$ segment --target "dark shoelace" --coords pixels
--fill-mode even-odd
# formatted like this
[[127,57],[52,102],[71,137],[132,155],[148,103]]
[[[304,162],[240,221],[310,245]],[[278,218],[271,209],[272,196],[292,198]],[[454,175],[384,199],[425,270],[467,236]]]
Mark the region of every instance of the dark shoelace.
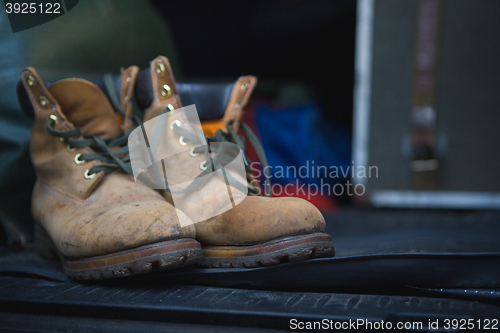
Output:
[[[244,137],[239,135],[233,131],[232,126],[235,120],[231,120],[226,123],[227,132],[219,130],[211,137],[205,137],[210,151],[206,151],[205,147],[198,147],[193,150],[193,153],[204,153],[213,166],[227,165],[233,159],[228,159],[229,156],[217,145],[211,146],[210,143],[235,143],[239,148],[243,158],[246,172],[252,175],[251,163],[245,155],[246,146]],[[268,165],[264,150],[254,132],[244,123],[240,122],[240,126],[247,136],[258,156],[263,168],[265,179],[265,195],[269,197],[271,194],[270,178]],[[196,135],[174,123],[172,130],[183,137],[185,142],[198,139]],[[251,182],[247,178],[248,195],[255,196],[261,195],[261,191],[253,186]],[[236,187],[243,192],[242,184],[233,178],[229,173],[224,173],[231,181],[231,185]],[[203,177],[213,171],[207,168],[195,178]],[[210,152],[215,154],[213,158],[210,156]]]
[[[119,168],[132,175],[128,145],[128,136],[130,132],[126,133],[121,133],[110,139],[103,139],[96,136],[83,136],[79,128],[65,131],[55,130],[53,127],[56,121],[50,118],[46,125],[46,129],[50,134],[58,137],[68,145],[69,152],[75,148],[81,148],[88,147],[92,149],[95,153],[83,153],[77,158],[81,162],[86,161],[99,160],[104,163],[92,167],[88,170],[88,174],[91,175],[103,171],[107,174]],[[115,147],[120,147],[111,152],[111,148]]]
[[[120,133],[114,137],[106,140],[96,136],[82,136],[80,129],[76,128],[71,130],[63,131],[54,130],[55,120],[51,118],[46,125],[46,129],[50,134],[58,137],[68,145],[68,152],[76,148],[90,147],[95,153],[83,153],[77,158],[80,162],[84,161],[101,160],[103,163],[92,167],[87,171],[89,176],[99,172],[103,171],[107,174],[115,170],[121,169],[129,174],[133,174],[130,160],[128,144],[128,137],[132,130],[142,122],[135,114],[132,118],[132,125],[130,129],[127,133]],[[119,103],[111,74],[104,75],[104,82],[108,90],[111,102],[116,112],[120,113],[125,118],[125,113]]]
[[[239,135],[232,130],[231,126],[235,120],[230,120],[226,125],[228,133],[221,130],[217,131],[213,137],[206,137],[207,143],[235,143],[239,148],[245,163],[245,171],[252,175],[251,163],[245,155],[245,141],[244,137]],[[240,121],[240,125],[254,148],[258,156],[263,168],[265,179],[265,195],[269,197],[271,193],[270,176],[268,168],[267,158],[258,138],[248,126]],[[198,147],[192,152],[199,153],[203,152],[212,166],[216,166],[225,165],[232,161],[227,161],[223,151],[208,151],[203,147]],[[125,118],[125,114],[119,103],[112,75],[107,73],[104,77],[104,83],[110,97],[111,102],[116,111],[121,113]],[[261,195],[261,190],[254,187],[250,181],[245,185],[236,180],[228,173],[223,174],[231,180],[231,184],[243,192],[246,186],[248,189],[248,195],[258,196]],[[179,191],[173,191],[166,184],[166,190],[172,193],[181,193],[186,192],[192,189],[202,182],[202,178],[213,171],[208,168],[200,173],[187,188]],[[134,124],[133,128],[140,125],[146,139],[145,131],[142,125],[142,120],[137,115],[138,106],[133,97],[131,101],[133,109],[132,116]],[[189,140],[197,140],[196,135],[174,124],[173,131]],[[167,107],[159,114],[163,114],[170,111]],[[128,167],[131,171],[130,159],[128,156]],[[149,183],[148,178],[141,178],[144,182]],[[209,153],[215,153],[212,159]],[[199,131],[204,135],[201,131],[195,128],[196,131]],[[126,135],[127,138],[130,131]]]

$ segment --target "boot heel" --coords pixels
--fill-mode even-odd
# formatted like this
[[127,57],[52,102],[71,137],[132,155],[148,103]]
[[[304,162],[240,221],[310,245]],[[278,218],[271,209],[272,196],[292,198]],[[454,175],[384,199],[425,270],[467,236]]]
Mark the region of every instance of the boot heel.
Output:
[[52,242],[46,232],[37,224],[35,224],[34,240],[35,246],[35,250],[39,256],[49,260],[57,260],[58,258],[57,253],[54,251]]

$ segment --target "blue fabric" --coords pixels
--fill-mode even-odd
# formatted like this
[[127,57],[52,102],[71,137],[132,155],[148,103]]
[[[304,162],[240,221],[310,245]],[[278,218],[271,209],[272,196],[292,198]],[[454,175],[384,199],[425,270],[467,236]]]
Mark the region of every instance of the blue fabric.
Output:
[[[286,172],[286,166],[293,166],[297,168],[308,165],[309,175],[305,177],[298,177],[302,183],[311,183],[319,184],[322,178],[324,183],[335,184],[343,181],[342,175],[339,171],[339,178],[331,177],[331,167],[346,168],[351,166],[351,139],[350,132],[325,120],[318,106],[312,102],[296,107],[276,110],[271,108],[266,104],[259,104],[256,108],[256,123],[269,164],[273,183],[280,183],[284,184],[292,182],[296,179],[293,172]],[[320,169],[321,175],[317,176],[318,166],[326,166],[327,170],[326,175],[324,169]],[[302,175],[305,175],[306,168],[302,168]],[[316,174],[312,175],[313,168]]]

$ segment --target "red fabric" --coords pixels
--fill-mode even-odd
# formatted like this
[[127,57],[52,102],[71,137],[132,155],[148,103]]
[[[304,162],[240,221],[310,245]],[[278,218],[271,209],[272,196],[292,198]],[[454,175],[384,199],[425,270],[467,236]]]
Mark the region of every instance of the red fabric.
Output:
[[[293,193],[292,197],[298,197],[306,200],[310,202],[323,212],[334,212],[339,208],[335,197],[320,195],[303,195],[301,191],[297,191],[297,187],[295,185],[291,186],[290,185],[286,188],[288,193]],[[245,111],[242,116],[241,121],[247,124],[260,139],[259,131],[256,125],[255,118],[255,106],[261,103],[274,104],[271,101],[260,98],[252,97],[244,110]],[[247,144],[247,146],[246,156],[252,161],[259,161],[258,157],[255,151],[251,145]],[[275,196],[279,197],[284,197],[289,195],[283,193]],[[242,130],[238,133],[245,136]],[[262,185],[262,178],[258,180]],[[245,137],[247,142],[248,144],[248,139]]]

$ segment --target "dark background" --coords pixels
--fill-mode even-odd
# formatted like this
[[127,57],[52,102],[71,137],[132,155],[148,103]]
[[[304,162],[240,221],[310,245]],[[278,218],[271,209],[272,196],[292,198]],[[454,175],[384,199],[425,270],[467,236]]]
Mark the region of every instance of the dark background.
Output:
[[341,124],[350,129],[352,124],[352,109],[354,74],[354,51],[356,12],[356,1],[352,0],[331,1],[327,0],[306,1],[302,0],[287,1],[283,0],[233,1],[169,1],[153,0],[152,3],[159,9],[171,28],[174,42],[177,47],[185,76],[189,78],[212,77],[221,77],[234,78],[240,75],[252,74],[258,77],[257,94],[273,94],[285,81],[305,84],[317,99],[329,120]]

